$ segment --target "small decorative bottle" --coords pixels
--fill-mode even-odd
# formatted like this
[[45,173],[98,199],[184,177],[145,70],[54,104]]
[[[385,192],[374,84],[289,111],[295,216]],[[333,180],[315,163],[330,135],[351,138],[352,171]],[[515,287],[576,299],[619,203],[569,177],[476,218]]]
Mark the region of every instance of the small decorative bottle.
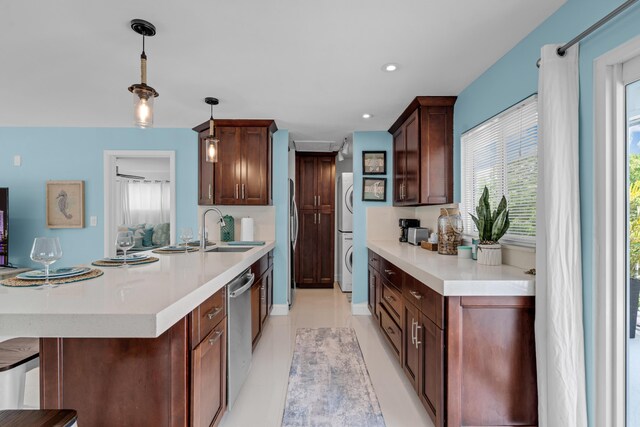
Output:
[[462,218],[458,208],[441,208],[441,213],[438,219],[438,253],[446,255],[457,255],[458,251],[458,246],[460,245],[463,228]]

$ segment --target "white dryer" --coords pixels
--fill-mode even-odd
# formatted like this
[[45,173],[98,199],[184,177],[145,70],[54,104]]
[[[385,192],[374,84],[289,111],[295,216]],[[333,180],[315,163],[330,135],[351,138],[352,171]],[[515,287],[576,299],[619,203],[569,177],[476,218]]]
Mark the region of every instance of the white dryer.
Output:
[[340,232],[340,248],[339,255],[340,259],[339,264],[339,280],[338,282],[340,287],[343,292],[352,292],[352,270],[353,248],[353,233],[349,232]]
[[353,173],[342,173],[338,178],[338,193],[340,197],[338,205],[338,230],[341,232],[353,232]]

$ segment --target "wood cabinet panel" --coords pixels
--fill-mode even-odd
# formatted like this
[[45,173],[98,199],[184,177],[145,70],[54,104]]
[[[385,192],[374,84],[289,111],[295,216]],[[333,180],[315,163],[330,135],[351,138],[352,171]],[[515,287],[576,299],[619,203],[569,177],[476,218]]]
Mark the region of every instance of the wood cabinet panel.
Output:
[[406,155],[405,128],[401,126],[400,128],[393,133],[394,176],[393,185],[393,190],[394,196],[393,195],[394,205],[399,206],[403,205],[404,187],[406,176]]
[[[436,426],[444,426],[444,420],[443,408],[444,396],[444,340],[443,331],[439,328],[424,315],[420,315],[420,323],[417,328],[417,343],[420,354],[420,377],[418,383],[418,394],[420,399]],[[478,396],[475,399],[481,400]],[[466,425],[475,425],[473,424],[463,424]]]
[[240,128],[232,127],[218,127],[217,132],[219,140],[219,146],[218,161],[215,165],[215,199],[217,205],[230,205],[237,204],[240,200],[241,163],[239,160],[241,157]]
[[407,120],[403,126],[405,135],[405,159],[406,163],[405,170],[405,186],[402,203],[406,205],[414,205],[420,203],[420,178],[421,174],[420,163],[420,124],[417,109]]
[[317,208],[317,179],[316,175],[317,171],[317,157],[313,156],[296,156],[297,163],[296,168],[297,179],[296,182],[296,201],[300,210],[313,210]]
[[192,348],[195,348],[213,329],[222,319],[226,317],[226,287],[224,287],[210,297],[192,311],[190,315]]
[[244,204],[251,205],[267,205],[269,201],[268,196],[269,185],[268,180],[270,173],[269,167],[270,149],[268,142],[267,129],[259,127],[245,127],[241,129],[242,154],[240,188],[241,198]]
[[204,131],[199,134],[198,141],[198,162],[199,166],[198,203],[200,205],[214,205],[214,163],[208,162],[206,160],[206,145],[204,139],[208,134],[208,131]]
[[318,247],[314,262],[318,263],[318,273],[317,282],[328,287],[333,287],[334,279],[334,250],[335,252],[334,239],[335,235],[334,230],[334,211],[327,212],[321,211],[317,211],[318,233]]
[[260,316],[261,330],[263,325],[267,318],[268,312],[268,304],[267,297],[269,281],[269,275],[266,273],[262,280],[262,283],[260,289]]
[[448,320],[447,333],[449,369],[447,379],[448,398],[447,404],[450,423],[454,425],[537,425],[537,387],[534,328],[535,310],[533,297],[449,297],[447,303]]
[[390,285],[387,281],[383,279],[381,285],[381,298],[380,302],[384,305],[387,310],[397,324],[401,324],[402,308],[402,300],[401,293],[397,289]]
[[369,249],[368,248],[369,265],[376,270],[380,269],[379,268],[380,257],[374,252]]
[[452,126],[453,120],[451,108],[443,107],[428,107],[422,115],[422,140],[426,141],[420,154],[421,163],[428,166],[421,176],[421,200],[427,204],[443,204],[452,201],[453,183],[453,130]]
[[375,309],[376,305],[376,273],[374,268],[369,264],[368,271],[368,307],[371,314],[375,318],[377,318],[377,314]]
[[317,253],[318,245],[318,236],[317,215],[316,211],[299,211],[299,223],[300,223],[298,244],[296,252],[297,265],[296,272],[296,282],[299,284],[313,284],[317,282],[318,272],[318,257]]
[[251,314],[252,336],[252,347],[255,348],[259,338],[261,331],[261,322],[260,311],[262,291],[262,279],[260,278],[255,281],[250,290],[251,294]]
[[420,313],[416,307],[406,301],[403,305],[402,346],[402,367],[407,377],[416,391],[418,390],[420,369],[420,353],[416,338],[417,326],[420,325]]
[[317,184],[316,192],[317,196],[316,207],[324,212],[333,211],[335,207],[335,156],[323,156],[317,158],[316,172],[317,180],[316,186]]
[[186,316],[158,338],[152,339],[130,338],[44,338],[40,340],[40,371],[41,390],[40,399],[41,409],[53,409],[74,408],[78,414],[78,419],[83,425],[96,426],[150,425],[171,427],[188,425],[190,393],[189,373],[190,331]]
[[192,385],[191,414],[193,427],[206,427],[218,425],[226,409],[226,371],[227,339],[226,320],[222,320],[194,350],[192,356]]

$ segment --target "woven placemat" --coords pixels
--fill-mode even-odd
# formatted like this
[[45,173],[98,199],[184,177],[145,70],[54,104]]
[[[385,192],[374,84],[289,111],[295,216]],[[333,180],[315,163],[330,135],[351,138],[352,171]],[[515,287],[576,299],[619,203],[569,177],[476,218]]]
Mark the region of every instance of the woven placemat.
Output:
[[[95,261],[91,264],[95,266],[108,267],[119,267],[123,265],[123,261],[117,261],[105,259]],[[153,263],[159,261],[159,258],[155,257],[150,257],[145,259],[139,260],[127,260],[127,265],[133,265],[131,266],[137,265],[148,264]]]
[[[185,253],[185,252],[184,248],[178,249],[173,249],[169,250],[160,248],[152,251],[153,253],[160,254],[176,254]],[[199,247],[189,247],[187,248],[188,252],[195,252],[199,251]]]
[[[84,274],[66,278],[50,279],[50,284],[58,285],[72,283],[91,279],[104,275],[103,271],[99,269],[91,269],[90,271]],[[19,279],[15,277],[0,281],[1,285],[9,287],[28,287],[41,286],[45,284],[45,280],[43,279],[36,280],[32,279]]]

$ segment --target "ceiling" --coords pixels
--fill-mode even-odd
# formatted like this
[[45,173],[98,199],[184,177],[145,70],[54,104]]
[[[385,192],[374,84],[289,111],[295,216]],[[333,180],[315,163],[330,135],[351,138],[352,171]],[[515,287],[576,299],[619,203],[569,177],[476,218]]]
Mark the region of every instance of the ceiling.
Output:
[[[207,120],[210,108],[202,101],[206,95],[221,99],[214,112],[217,118],[272,118],[296,140],[340,142],[355,130],[387,130],[415,95],[456,95],[566,1],[564,0],[321,0],[268,0],[106,1],[68,0],[46,1],[25,0],[0,2],[0,59],[0,126],[121,127],[132,127],[132,98],[126,87],[140,81],[139,62],[142,38],[131,30],[128,22],[135,17],[148,20],[157,27],[157,36],[147,39],[148,81],[160,94],[155,107],[155,127],[190,128]],[[382,65],[393,61],[400,67],[392,73],[382,71]],[[370,119],[362,119],[362,113],[373,114]]]

